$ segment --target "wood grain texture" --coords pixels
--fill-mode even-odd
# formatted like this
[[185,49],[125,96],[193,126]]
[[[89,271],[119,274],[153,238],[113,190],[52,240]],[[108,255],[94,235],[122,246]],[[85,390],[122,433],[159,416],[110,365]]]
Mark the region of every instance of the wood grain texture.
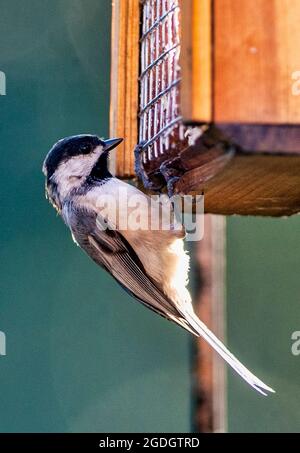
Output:
[[[195,245],[193,261],[198,268],[197,288],[196,311],[201,320],[213,330],[220,339],[225,340],[225,322],[226,318],[225,307],[225,217],[208,215],[204,220],[204,238]],[[198,432],[226,432],[226,408],[227,404],[226,391],[226,366],[224,362],[218,355],[213,353],[210,347],[205,340],[200,337],[197,341],[196,370],[197,374],[196,387],[196,395],[198,403],[196,414],[196,427]]]
[[176,193],[199,193],[203,191],[205,196],[205,212],[226,215],[238,214],[242,215],[287,216],[300,212],[300,156],[277,156],[242,154],[236,154],[224,170],[213,178],[203,179],[203,167],[197,168],[187,172],[176,184]]
[[211,44],[212,40],[211,13],[211,0],[180,0],[181,29],[181,46],[180,63],[182,75],[180,93],[180,107],[184,122],[210,122],[212,119],[212,73]]
[[235,143],[245,151],[253,153],[259,153],[264,152],[270,155],[279,153],[290,154],[300,154],[300,125],[271,125],[231,124],[224,123],[217,125],[219,130],[227,136],[229,140]]
[[215,122],[224,122],[261,123],[270,124],[295,124],[300,122],[300,97],[293,94],[293,85],[297,82],[291,78],[294,72],[300,70],[300,54],[299,50],[300,36],[300,0],[215,0],[214,5],[214,40],[215,44],[214,63],[214,96]]
[[110,120],[110,133],[111,137],[125,137],[124,142],[118,147],[115,158],[112,162],[113,169],[117,176],[124,178],[134,176],[134,149],[137,143],[138,88],[139,54],[139,0],[114,0],[113,4],[112,25],[111,73],[111,97]]

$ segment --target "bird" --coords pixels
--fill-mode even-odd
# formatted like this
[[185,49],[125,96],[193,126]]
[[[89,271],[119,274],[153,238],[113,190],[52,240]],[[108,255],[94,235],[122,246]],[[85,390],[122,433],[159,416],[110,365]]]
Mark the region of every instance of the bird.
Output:
[[[199,318],[194,311],[190,294],[187,288],[189,268],[189,257],[184,248],[185,229],[183,225],[174,224],[168,229],[156,228],[152,229],[149,225],[153,204],[153,200],[133,185],[118,179],[111,174],[109,167],[109,154],[122,142],[122,138],[104,139],[92,134],[81,134],[64,138],[55,143],[46,156],[43,165],[45,180],[46,197],[60,215],[71,233],[74,242],[85,251],[96,264],[103,268],[134,298],[161,316],[177,324],[197,337],[201,337],[253,388],[263,395],[276,392],[246,368]],[[136,228],[136,222],[131,221],[135,216],[133,200],[141,200],[141,215],[147,227]],[[168,215],[163,205],[157,201],[159,209],[153,212],[161,212],[162,218]],[[123,194],[118,201],[118,193]]]

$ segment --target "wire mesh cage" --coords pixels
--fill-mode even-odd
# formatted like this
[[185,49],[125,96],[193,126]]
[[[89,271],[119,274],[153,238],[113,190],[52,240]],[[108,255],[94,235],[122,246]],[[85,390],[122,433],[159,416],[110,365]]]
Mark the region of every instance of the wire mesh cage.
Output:
[[180,54],[180,23],[179,19],[180,9],[178,0],[153,1],[145,0],[142,4],[141,20],[142,24],[142,34],[140,39],[141,47],[140,95],[139,130],[139,142],[144,144],[141,150],[144,164],[149,164],[154,158],[156,163],[173,148],[184,142],[184,128],[179,106],[179,100],[180,92],[179,88],[181,73],[179,62]]
[[[202,159],[205,151],[208,127],[198,122],[192,126],[187,123],[183,115],[183,94],[191,96],[192,92],[186,93],[185,87],[192,69],[187,67],[190,62],[191,49],[185,49],[185,37],[183,31],[184,14],[187,7],[179,0],[142,0],[140,4],[140,15],[141,27],[139,44],[140,45],[139,106],[138,124],[139,128],[139,143],[136,154],[136,172],[142,179],[146,187],[160,189],[166,182],[172,191],[172,184],[181,173],[191,168],[187,153],[185,157],[185,163],[181,159],[183,152],[196,146],[198,150],[202,149]],[[217,153],[224,150],[223,141]],[[210,132],[210,143],[213,138]],[[222,140],[219,136],[216,141]],[[215,158],[215,153],[210,157]]]
[[[227,142],[215,131],[207,126],[210,120],[210,84],[208,75],[210,64],[200,66],[199,61],[205,59],[210,62],[210,36],[207,27],[200,27],[201,34],[205,30],[201,44],[201,48],[190,41],[195,38],[193,30],[199,31],[199,27],[194,27],[189,23],[194,15],[208,21],[209,0],[194,1],[170,0],[128,0],[124,2],[115,0],[114,7],[113,31],[111,120],[113,134],[126,136],[126,142],[120,149],[116,164],[116,174],[121,177],[131,177],[137,175],[141,178],[146,188],[159,190],[166,186],[170,189],[175,179],[189,170],[227,153]],[[200,4],[206,6],[200,15],[198,9]],[[214,174],[214,169],[210,168],[209,176]],[[133,162],[133,152],[135,148],[135,158]],[[216,170],[221,166],[219,161]],[[205,92],[205,98],[200,94]]]

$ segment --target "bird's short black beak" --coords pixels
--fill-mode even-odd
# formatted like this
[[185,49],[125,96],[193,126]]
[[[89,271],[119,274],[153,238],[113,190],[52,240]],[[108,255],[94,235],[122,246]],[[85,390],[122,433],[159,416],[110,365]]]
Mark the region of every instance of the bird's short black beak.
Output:
[[108,139],[103,141],[104,143],[104,151],[108,152],[110,151],[119,145],[123,140],[123,138],[114,138],[112,139]]

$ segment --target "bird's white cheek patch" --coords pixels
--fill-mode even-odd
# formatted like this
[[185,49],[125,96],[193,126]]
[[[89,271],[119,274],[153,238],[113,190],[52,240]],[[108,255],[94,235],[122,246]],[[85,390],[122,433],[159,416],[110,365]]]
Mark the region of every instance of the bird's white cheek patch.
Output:
[[97,161],[100,155],[99,148],[95,148],[97,149],[91,154],[84,156],[82,155],[74,157],[60,164],[58,168],[54,174],[54,179],[58,186],[58,190],[61,198],[65,197],[69,194],[71,190],[78,187],[82,184],[82,180],[80,177],[84,178],[89,175],[93,167]]

